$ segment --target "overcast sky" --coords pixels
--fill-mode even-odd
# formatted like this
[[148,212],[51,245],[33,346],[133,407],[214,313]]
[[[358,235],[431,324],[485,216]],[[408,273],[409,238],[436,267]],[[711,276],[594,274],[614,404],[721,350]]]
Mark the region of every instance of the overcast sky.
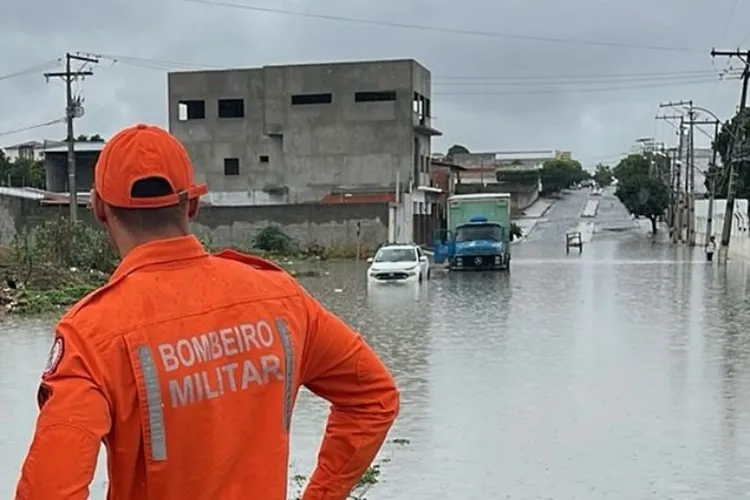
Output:
[[[740,96],[740,81],[718,81],[719,71],[740,67],[739,60],[711,59],[710,49],[750,48],[750,0],[407,0],[225,0],[229,3],[289,11],[284,13],[262,11],[180,0],[76,0],[70,10],[51,0],[8,1],[0,20],[0,40],[5,49],[0,60],[0,147],[31,139],[58,139],[66,135],[62,124],[15,134],[3,133],[53,120],[63,115],[64,85],[59,79],[46,84],[42,72],[63,68],[55,62],[13,79],[4,76],[55,60],[71,50],[110,55],[93,67],[95,74],[81,85],[87,114],[76,122],[76,133],[110,135],[119,128],[141,120],[166,126],[166,74],[168,70],[384,58],[414,58],[432,70],[434,125],[445,133],[433,142],[433,152],[443,152],[456,142],[474,151],[533,149],[568,149],[588,167],[599,161],[614,162],[638,137],[656,136],[659,140],[674,141],[673,129],[666,123],[653,120],[658,110],[659,101],[690,99],[726,118],[734,111]],[[435,28],[430,30],[358,23],[296,15],[290,13],[315,14]],[[554,39],[600,43],[604,46],[560,42]],[[656,50],[663,46],[680,50]]]

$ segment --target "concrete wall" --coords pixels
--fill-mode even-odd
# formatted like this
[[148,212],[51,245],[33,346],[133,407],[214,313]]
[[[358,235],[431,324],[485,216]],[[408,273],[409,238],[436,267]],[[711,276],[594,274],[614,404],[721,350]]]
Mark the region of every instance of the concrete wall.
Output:
[[[261,199],[269,194],[285,193],[285,203],[317,201],[338,186],[380,186],[393,184],[398,170],[403,184],[414,174],[415,148],[417,157],[431,155],[430,137],[415,132],[413,96],[415,91],[430,98],[431,79],[429,71],[412,60],[285,66],[273,66],[251,69],[169,73],[169,129],[183,142],[194,164],[198,181],[208,182],[211,192],[245,191],[250,199]],[[244,118],[218,118],[218,99],[244,99]],[[180,100],[204,100],[205,119],[183,120],[180,115]],[[332,93],[332,103],[292,105],[291,97],[296,94]],[[355,92],[396,91],[396,101],[355,102]],[[240,174],[229,176],[224,174],[224,158],[239,158]]]
[[[279,226],[302,246],[317,244],[325,247],[357,244],[358,240],[364,247],[374,247],[386,241],[388,236],[388,203],[346,204],[332,205],[308,204],[242,207],[202,207],[193,229],[197,235],[210,235],[215,245],[249,247],[257,233],[266,226],[273,225]],[[11,245],[17,233],[25,227],[31,227],[42,222],[68,213],[67,205],[41,205],[35,200],[0,195],[0,245]],[[79,218],[94,225],[89,210],[79,210]],[[357,235],[358,224],[360,232],[359,241]]]
[[451,162],[458,165],[471,169],[486,168],[529,170],[540,168],[545,161],[554,159],[558,156],[554,150],[542,150],[533,152],[512,154],[501,152],[458,153],[451,156]]
[[[729,253],[730,257],[750,260],[750,222],[748,218],[748,200],[738,200],[735,203],[734,215],[730,238]],[[705,243],[707,227],[708,200],[695,200],[695,217],[696,245],[702,247]],[[711,234],[715,236],[718,244],[720,243],[724,220],[726,200],[715,200]]]
[[537,185],[519,185],[514,187],[511,193],[512,211],[515,213],[519,213],[525,210],[536,202],[540,198],[540,193]]

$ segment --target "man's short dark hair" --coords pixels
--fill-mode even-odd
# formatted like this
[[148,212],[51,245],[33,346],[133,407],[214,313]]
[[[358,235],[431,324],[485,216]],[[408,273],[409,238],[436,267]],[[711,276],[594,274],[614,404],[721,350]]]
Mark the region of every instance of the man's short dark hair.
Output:
[[[110,206],[113,215],[131,230],[144,233],[154,233],[169,228],[177,228],[181,227],[184,214],[184,204],[180,203],[169,207],[142,209],[123,208]],[[136,198],[145,198],[162,196],[174,193],[169,183],[161,177],[150,177],[135,182],[131,189],[131,197]]]

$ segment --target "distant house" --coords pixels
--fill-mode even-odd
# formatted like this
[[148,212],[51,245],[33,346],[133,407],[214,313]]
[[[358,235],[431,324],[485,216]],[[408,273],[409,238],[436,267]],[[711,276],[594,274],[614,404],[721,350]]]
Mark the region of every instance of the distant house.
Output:
[[54,147],[64,145],[65,141],[50,141],[46,140],[42,141],[36,141],[34,140],[8,146],[2,148],[8,160],[13,161],[20,159],[26,159],[40,161],[44,160],[45,149],[49,147]]

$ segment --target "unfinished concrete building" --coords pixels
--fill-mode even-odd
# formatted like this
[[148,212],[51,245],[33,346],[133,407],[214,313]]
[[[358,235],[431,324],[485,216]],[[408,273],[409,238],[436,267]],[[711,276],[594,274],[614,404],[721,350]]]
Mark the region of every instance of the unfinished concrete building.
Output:
[[277,204],[319,201],[331,193],[394,190],[397,182],[417,194],[420,187],[429,188],[431,184],[430,171],[431,137],[441,134],[431,126],[430,72],[414,60],[391,60],[281,66],[266,66],[261,68],[169,73],[169,128],[185,145],[194,164],[198,180],[209,184],[211,202],[218,204]]

